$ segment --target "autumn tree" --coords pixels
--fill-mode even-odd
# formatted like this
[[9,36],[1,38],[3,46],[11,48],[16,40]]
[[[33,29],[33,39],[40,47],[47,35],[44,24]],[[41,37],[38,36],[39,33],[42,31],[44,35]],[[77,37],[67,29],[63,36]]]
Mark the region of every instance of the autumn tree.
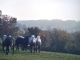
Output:
[[47,44],[48,46],[46,38],[46,33],[45,32],[47,31],[43,30],[45,31],[41,30],[39,33],[39,35],[41,38],[42,44],[41,48],[42,50],[46,50],[47,48]]
[[74,44],[75,48],[73,50],[75,49],[75,53],[80,54],[80,31],[75,31],[77,32],[74,32],[75,37]]
[[[66,31],[63,30],[57,29],[56,28],[52,30],[49,30],[46,32],[46,40],[47,40],[47,43],[48,45],[47,45],[49,49],[49,51],[56,51],[56,52],[66,52],[66,48],[68,47],[66,46],[67,44],[69,45],[71,43],[72,39]],[[50,47],[50,48],[49,47]],[[65,48],[66,47],[66,48]]]
[[17,18],[8,16],[9,15],[2,15],[0,18],[0,36],[1,38],[4,34],[9,35],[16,36],[19,29],[16,25],[17,23]]

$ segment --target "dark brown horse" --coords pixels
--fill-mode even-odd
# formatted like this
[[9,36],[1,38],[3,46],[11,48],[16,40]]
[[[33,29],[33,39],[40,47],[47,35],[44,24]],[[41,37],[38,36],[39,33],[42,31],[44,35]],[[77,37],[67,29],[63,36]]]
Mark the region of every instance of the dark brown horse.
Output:
[[[9,52],[9,47],[11,47],[12,53],[13,55],[14,53],[14,40],[11,36],[7,36],[3,42],[2,40],[2,49],[7,56]],[[6,50],[4,50],[4,47],[6,47]]]
[[19,46],[21,46],[22,50],[23,50],[27,51],[26,50],[29,42],[28,41],[29,39],[28,38],[29,36],[24,37],[22,36],[18,36],[15,42],[16,50],[19,50]]

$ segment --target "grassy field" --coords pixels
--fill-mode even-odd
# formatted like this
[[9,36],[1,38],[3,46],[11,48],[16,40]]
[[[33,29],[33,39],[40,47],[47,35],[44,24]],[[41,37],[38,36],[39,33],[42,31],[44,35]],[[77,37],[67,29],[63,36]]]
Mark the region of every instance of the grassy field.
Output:
[[49,52],[41,51],[41,53],[37,53],[33,54],[35,53],[30,53],[29,49],[28,51],[20,51],[22,50],[16,51],[15,49],[15,54],[13,56],[10,50],[10,52],[9,55],[5,55],[1,49],[1,44],[0,46],[0,60],[80,60],[80,55],[68,54],[63,53]]
[[5,55],[0,49],[0,60],[80,60],[80,55],[68,54],[63,53],[49,52],[41,51],[41,53],[37,53],[33,54],[35,53],[30,53],[30,51],[20,51],[22,50],[16,51],[15,49],[15,54],[13,55],[11,54],[11,50],[9,54],[10,55]]

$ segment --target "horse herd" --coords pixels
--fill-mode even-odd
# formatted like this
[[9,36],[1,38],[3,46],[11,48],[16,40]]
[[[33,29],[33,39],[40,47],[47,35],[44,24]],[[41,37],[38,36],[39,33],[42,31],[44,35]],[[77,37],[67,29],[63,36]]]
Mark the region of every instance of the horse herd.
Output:
[[[9,51],[9,49],[13,50],[12,51],[12,54],[14,54],[14,47],[16,47],[16,50],[19,50],[20,47],[21,49],[27,51],[25,50],[29,47],[28,46],[30,47],[30,51],[31,53],[35,52],[33,53],[38,52],[40,52],[41,44],[42,44],[41,39],[39,35],[36,37],[35,36],[35,35],[28,36],[24,37],[23,36],[19,36],[15,39],[10,35],[6,36],[8,35],[4,35],[2,41],[2,49],[5,54],[8,55]],[[6,47],[6,50],[3,48]],[[10,48],[9,48],[9,47],[10,47]]]

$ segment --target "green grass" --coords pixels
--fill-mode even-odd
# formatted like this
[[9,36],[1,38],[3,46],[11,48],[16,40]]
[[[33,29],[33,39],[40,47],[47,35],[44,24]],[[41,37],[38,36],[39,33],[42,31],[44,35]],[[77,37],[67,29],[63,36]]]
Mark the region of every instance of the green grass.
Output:
[[68,54],[63,53],[49,52],[41,51],[41,53],[37,53],[33,54],[35,53],[30,53],[29,49],[28,51],[20,51],[22,50],[16,51],[15,49],[15,54],[13,55],[11,54],[11,50],[9,54],[10,55],[5,55],[0,49],[0,60],[80,60],[80,55]]

